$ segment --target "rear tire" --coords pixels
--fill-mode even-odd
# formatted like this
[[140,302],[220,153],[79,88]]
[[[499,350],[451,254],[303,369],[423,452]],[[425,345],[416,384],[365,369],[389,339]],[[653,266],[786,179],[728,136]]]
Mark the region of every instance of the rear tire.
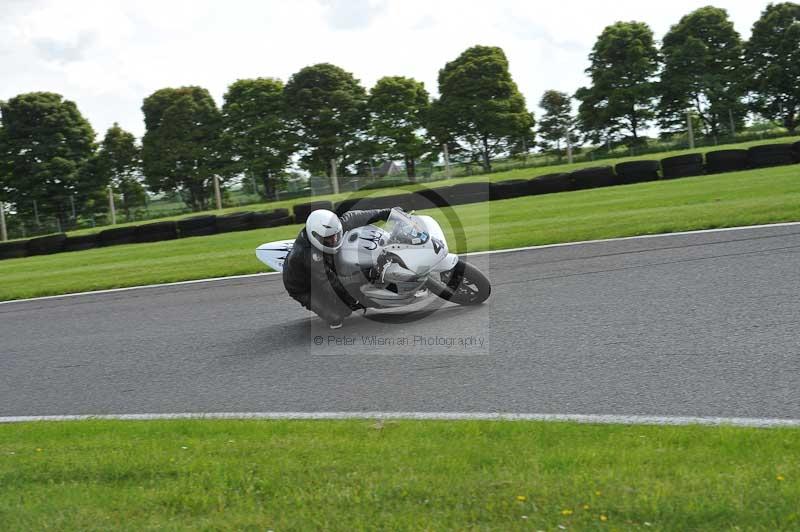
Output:
[[482,303],[488,299],[491,293],[491,284],[484,274],[474,266],[460,259],[451,271],[441,273],[441,279],[428,278],[427,288],[437,296],[448,301],[464,306],[477,305]]

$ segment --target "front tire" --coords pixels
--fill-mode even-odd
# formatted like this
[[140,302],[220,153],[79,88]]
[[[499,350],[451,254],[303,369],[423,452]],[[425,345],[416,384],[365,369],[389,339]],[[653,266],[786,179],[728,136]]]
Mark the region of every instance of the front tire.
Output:
[[427,287],[431,292],[445,300],[464,306],[477,305],[487,300],[491,293],[491,284],[484,274],[474,266],[460,259],[455,267],[448,271],[428,278]]

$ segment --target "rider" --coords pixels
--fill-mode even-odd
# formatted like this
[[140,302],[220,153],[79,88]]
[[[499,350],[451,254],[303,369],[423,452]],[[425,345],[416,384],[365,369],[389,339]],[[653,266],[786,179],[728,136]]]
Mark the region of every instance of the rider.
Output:
[[392,209],[358,210],[348,211],[339,218],[333,211],[319,209],[312,212],[307,219],[305,227],[299,234],[290,253],[285,259],[283,273],[283,281],[289,295],[327,322],[332,329],[340,328],[344,318],[350,315],[352,310],[341,298],[332,284],[337,282],[334,263],[334,256],[342,246],[343,233],[359,227],[388,219]]

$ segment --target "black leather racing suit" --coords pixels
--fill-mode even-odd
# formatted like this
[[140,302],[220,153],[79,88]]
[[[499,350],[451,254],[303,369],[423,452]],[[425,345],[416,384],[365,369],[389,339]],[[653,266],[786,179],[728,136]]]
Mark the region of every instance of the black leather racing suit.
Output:
[[[332,255],[323,253],[312,246],[304,228],[299,234],[290,253],[285,260],[283,271],[283,282],[290,296],[329,323],[339,323],[353,311],[342,299],[335,288],[338,284]],[[388,219],[391,209],[377,209],[373,210],[355,210],[344,213],[340,218],[344,233],[353,229]]]

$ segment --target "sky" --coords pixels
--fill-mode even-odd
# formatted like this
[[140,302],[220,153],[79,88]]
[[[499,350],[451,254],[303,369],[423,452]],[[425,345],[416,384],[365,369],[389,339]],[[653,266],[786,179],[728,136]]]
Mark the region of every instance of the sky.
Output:
[[[650,24],[658,40],[684,15],[708,3],[684,0],[549,1],[521,0],[158,0],[0,0],[0,101],[30,91],[54,91],[75,102],[100,136],[115,122],[140,137],[144,132],[141,101],[159,88],[198,85],[207,88],[220,106],[227,87],[238,78],[273,77],[285,80],[304,66],[328,61],[350,71],[369,89],[383,75],[404,75],[423,81],[430,94],[437,95],[437,71],[467,48],[477,44],[502,47],[509,60],[511,73],[534,113],[542,93],[550,88],[571,93],[587,82],[588,55],[602,28],[617,21],[639,20]],[[769,0],[716,0],[712,5],[727,9],[738,31],[747,39],[752,26]]]

